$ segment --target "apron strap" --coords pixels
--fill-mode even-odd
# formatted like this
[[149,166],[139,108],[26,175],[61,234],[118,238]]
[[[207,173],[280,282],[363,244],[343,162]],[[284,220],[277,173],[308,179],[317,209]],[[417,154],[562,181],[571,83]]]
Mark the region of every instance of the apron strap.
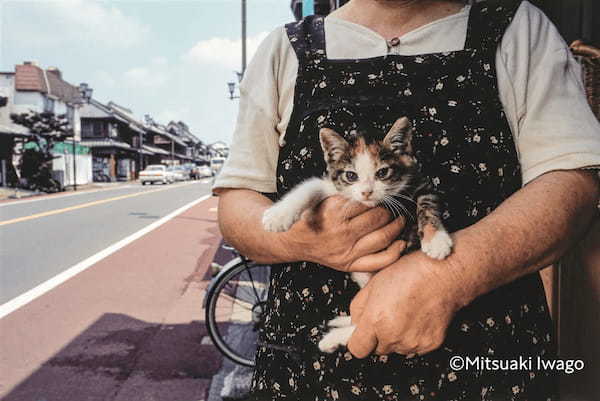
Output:
[[517,10],[523,0],[488,0],[476,3],[471,7],[465,48],[478,49],[495,54],[497,48],[501,41],[505,31],[512,21]]
[[286,32],[291,45],[295,52],[299,63],[299,71],[305,70],[313,68],[319,69],[320,60],[326,58],[326,53],[324,23],[324,16],[311,15],[298,22],[292,23],[285,25]]

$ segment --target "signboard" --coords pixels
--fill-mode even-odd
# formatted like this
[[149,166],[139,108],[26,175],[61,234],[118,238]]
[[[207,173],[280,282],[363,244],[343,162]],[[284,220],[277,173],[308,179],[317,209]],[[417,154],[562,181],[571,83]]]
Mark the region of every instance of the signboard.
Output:
[[154,144],[170,144],[171,142],[170,140],[164,137],[159,135],[155,135],[154,138]]

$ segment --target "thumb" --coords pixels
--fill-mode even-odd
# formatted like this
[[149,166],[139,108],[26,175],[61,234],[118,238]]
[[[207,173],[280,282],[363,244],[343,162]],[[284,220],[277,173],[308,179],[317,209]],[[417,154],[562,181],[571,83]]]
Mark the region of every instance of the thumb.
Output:
[[363,323],[358,325],[352,335],[348,343],[348,349],[351,353],[351,354],[360,359],[367,357],[377,346],[378,343],[377,338],[373,329],[373,325],[368,325]]
[[357,325],[360,320],[365,308],[369,294],[370,288],[368,284],[356,294],[352,300],[350,306],[350,312],[352,324]]

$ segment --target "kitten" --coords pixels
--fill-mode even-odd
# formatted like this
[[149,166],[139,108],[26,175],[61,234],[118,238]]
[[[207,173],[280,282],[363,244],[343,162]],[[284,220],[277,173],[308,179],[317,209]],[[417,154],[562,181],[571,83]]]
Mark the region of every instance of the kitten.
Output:
[[[298,220],[304,211],[311,210],[327,197],[334,195],[340,195],[368,206],[386,205],[395,213],[412,215],[409,208],[403,205],[401,201],[407,201],[416,206],[417,222],[411,225],[407,218],[406,236],[408,249],[420,242],[421,250],[430,257],[436,259],[444,259],[452,250],[452,240],[442,223],[438,200],[428,179],[421,174],[413,153],[411,143],[413,130],[408,118],[402,117],[395,122],[382,141],[369,141],[363,136],[358,136],[350,143],[332,129],[324,128],[320,129],[320,141],[328,171],[325,177],[308,179],[290,191],[264,213],[262,222],[265,230],[275,232],[286,231]],[[333,329],[325,335],[318,345],[321,351],[332,352],[340,345],[346,345],[355,327],[351,322],[350,316],[340,316],[327,323]],[[350,276],[362,289],[373,273],[355,272]]]

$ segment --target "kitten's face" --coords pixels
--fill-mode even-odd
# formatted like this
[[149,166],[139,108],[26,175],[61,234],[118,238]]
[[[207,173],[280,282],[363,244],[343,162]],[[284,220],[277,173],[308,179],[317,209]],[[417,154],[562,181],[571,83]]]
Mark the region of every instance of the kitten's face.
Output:
[[358,201],[370,207],[377,205],[387,196],[402,192],[408,183],[415,166],[410,143],[412,130],[409,120],[404,117],[395,122],[383,141],[368,144],[362,136],[351,144],[334,131],[328,128],[320,129],[320,140],[323,149],[329,177],[342,195],[352,200]]

